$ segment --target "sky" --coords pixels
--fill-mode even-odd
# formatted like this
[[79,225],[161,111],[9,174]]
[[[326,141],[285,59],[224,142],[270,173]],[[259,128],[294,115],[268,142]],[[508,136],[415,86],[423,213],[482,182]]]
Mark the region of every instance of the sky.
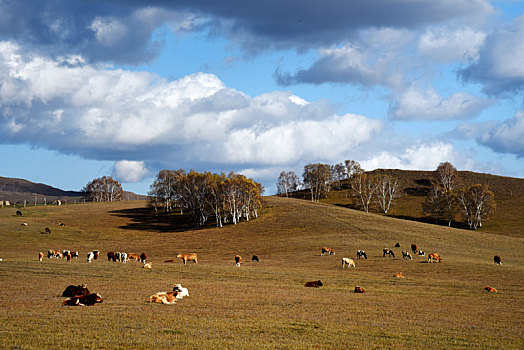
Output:
[[67,190],[81,190],[90,180],[109,175],[121,182],[124,189],[145,195],[160,169],[180,169],[244,174],[263,184],[267,194],[273,194],[280,171],[294,171],[301,177],[304,165],[318,162],[336,164],[348,159],[357,160],[366,171],[381,168],[433,170],[442,162],[449,161],[458,169],[524,178],[524,1],[453,0],[325,0],[321,1],[287,0],[179,0],[175,1],[103,0],[0,0],[0,176],[23,178]]

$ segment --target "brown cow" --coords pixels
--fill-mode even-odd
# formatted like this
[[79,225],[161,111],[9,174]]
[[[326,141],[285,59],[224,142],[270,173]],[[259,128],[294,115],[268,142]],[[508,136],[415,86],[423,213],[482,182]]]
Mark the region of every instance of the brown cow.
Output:
[[487,286],[486,285],[485,290],[489,292],[496,293],[498,292],[497,289],[492,287]]
[[386,255],[390,256],[395,257],[394,251],[388,248],[383,248],[383,257],[385,257]]
[[433,262],[433,260],[438,261],[439,263],[443,260],[440,257],[438,253],[429,253],[428,258],[428,262]]
[[63,297],[73,297],[82,295],[86,295],[90,294],[90,292],[86,284],[82,284],[84,285],[70,285],[66,288],[62,294]]
[[497,255],[495,255],[494,258],[494,263],[500,265],[502,264],[501,257]]
[[358,286],[355,286],[354,293],[365,293],[365,291],[362,287]]
[[185,266],[187,261],[192,261],[196,264],[198,264],[198,260],[197,255],[196,253],[178,253],[176,257],[179,258],[181,258]]
[[116,262],[117,259],[115,253],[112,251],[108,252],[107,255],[108,261],[111,261]]
[[414,255],[415,254],[416,254],[418,249],[416,244],[412,243],[411,245],[411,249]]
[[394,276],[396,278],[404,278],[403,273],[401,272],[397,272],[399,273],[395,273]]
[[103,301],[102,297],[97,293],[90,293],[92,294],[71,297],[63,301],[62,305],[65,306],[92,306],[96,303],[102,303]]
[[171,304],[175,304],[177,298],[178,291],[174,291],[170,292],[159,292],[154,294],[149,298],[149,302],[154,303],[160,303],[168,305]]
[[140,255],[140,262],[145,263],[147,258],[147,254],[143,252]]
[[235,263],[237,267],[238,267],[242,266],[240,265],[242,261],[242,259],[240,255],[236,255],[235,258]]
[[322,256],[327,253],[330,255],[335,255],[335,253],[333,249],[328,247],[322,247],[321,250],[321,256]]
[[138,261],[136,262],[140,261],[140,257],[139,254],[135,253],[128,253],[128,259],[131,260],[133,260],[131,259]]
[[44,256],[43,252],[39,252],[39,261],[43,261],[42,260]]
[[316,281],[312,281],[306,282],[305,287],[311,287],[318,288],[324,285],[323,284],[320,280]]

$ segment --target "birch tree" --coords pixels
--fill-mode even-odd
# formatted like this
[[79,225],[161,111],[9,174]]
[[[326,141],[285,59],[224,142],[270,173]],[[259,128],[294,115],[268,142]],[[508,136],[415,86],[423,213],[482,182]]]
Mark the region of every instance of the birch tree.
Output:
[[326,196],[329,191],[329,182],[331,178],[331,172],[329,164],[316,163],[317,164],[309,164],[304,167],[303,177],[305,186],[310,189],[312,202],[318,202],[320,198]]
[[368,213],[374,194],[377,189],[376,178],[372,175],[368,174],[361,170],[361,171],[353,174],[350,181],[351,183],[351,188],[354,194],[357,198],[358,203],[366,213]]
[[376,186],[375,197],[379,208],[382,212],[387,214],[393,200],[398,197],[398,180],[388,175],[381,175],[376,177]]
[[283,195],[281,194],[285,194],[288,198],[290,193],[298,190],[300,182],[299,178],[294,171],[285,172],[287,171],[282,171],[276,183],[277,187],[277,193]]
[[464,188],[460,190],[457,197],[465,222],[469,227],[469,228],[474,230],[482,226],[482,222],[488,219],[488,218],[494,211],[496,207],[493,192],[489,190],[487,185],[476,184],[470,186],[466,189]]
[[445,217],[448,221],[448,226],[450,226],[454,218],[456,210],[455,202],[456,192],[458,185],[457,169],[449,162],[442,162],[438,167],[435,172],[436,181],[441,190],[443,201],[444,207],[444,213]]
[[93,180],[86,185],[83,190],[86,194],[86,199],[88,200],[101,202],[104,201],[114,201],[121,200],[123,192],[122,187],[119,182],[111,177],[105,176]]

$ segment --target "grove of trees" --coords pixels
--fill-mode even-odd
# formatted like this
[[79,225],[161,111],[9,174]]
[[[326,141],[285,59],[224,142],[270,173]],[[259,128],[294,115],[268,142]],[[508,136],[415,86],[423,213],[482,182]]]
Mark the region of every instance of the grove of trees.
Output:
[[208,221],[209,217],[214,216],[218,227],[230,222],[236,224],[243,218],[248,221],[253,217],[257,217],[262,204],[261,197],[263,190],[262,185],[242,175],[231,172],[226,176],[224,173],[218,174],[207,172],[202,173],[192,170],[188,172],[181,170],[161,170],[150,187],[149,196],[149,205],[157,211],[159,209],[167,212],[177,208],[188,211],[196,228],[202,226]]
[[123,191],[120,183],[116,180],[111,177],[105,176],[95,179],[90,182],[84,187],[82,191],[86,193],[86,200],[98,202],[102,202],[107,201],[109,202],[122,200]]

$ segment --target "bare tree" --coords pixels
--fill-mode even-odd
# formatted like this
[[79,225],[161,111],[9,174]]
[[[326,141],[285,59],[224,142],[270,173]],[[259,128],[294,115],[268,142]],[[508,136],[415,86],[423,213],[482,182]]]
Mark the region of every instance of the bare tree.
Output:
[[379,208],[382,212],[387,214],[393,200],[399,197],[398,190],[398,180],[388,175],[381,175],[376,177],[376,184],[377,188],[375,192],[375,197]]
[[443,197],[441,187],[437,185],[433,184],[432,185],[429,192],[423,204],[423,211],[433,216],[437,225],[438,221],[442,212],[442,205]]
[[295,191],[299,189],[300,182],[299,178],[294,171],[285,172],[287,171],[282,171],[277,181],[277,194],[285,194],[289,198],[290,193]]
[[466,223],[470,228],[474,230],[482,226],[482,221],[486,220],[496,208],[493,192],[489,190],[487,185],[476,184],[470,186],[466,189],[464,188],[459,191],[457,198]]
[[374,194],[377,189],[377,185],[375,177],[373,175],[365,173],[365,172],[361,170],[353,174],[350,180],[351,186],[353,192],[357,198],[358,202],[362,208],[365,212],[369,212],[370,205]]
[[320,198],[326,196],[329,191],[329,182],[331,178],[330,164],[315,163],[317,164],[307,164],[304,168],[303,177],[305,186],[310,189],[311,193],[311,198],[312,202],[318,202]]

